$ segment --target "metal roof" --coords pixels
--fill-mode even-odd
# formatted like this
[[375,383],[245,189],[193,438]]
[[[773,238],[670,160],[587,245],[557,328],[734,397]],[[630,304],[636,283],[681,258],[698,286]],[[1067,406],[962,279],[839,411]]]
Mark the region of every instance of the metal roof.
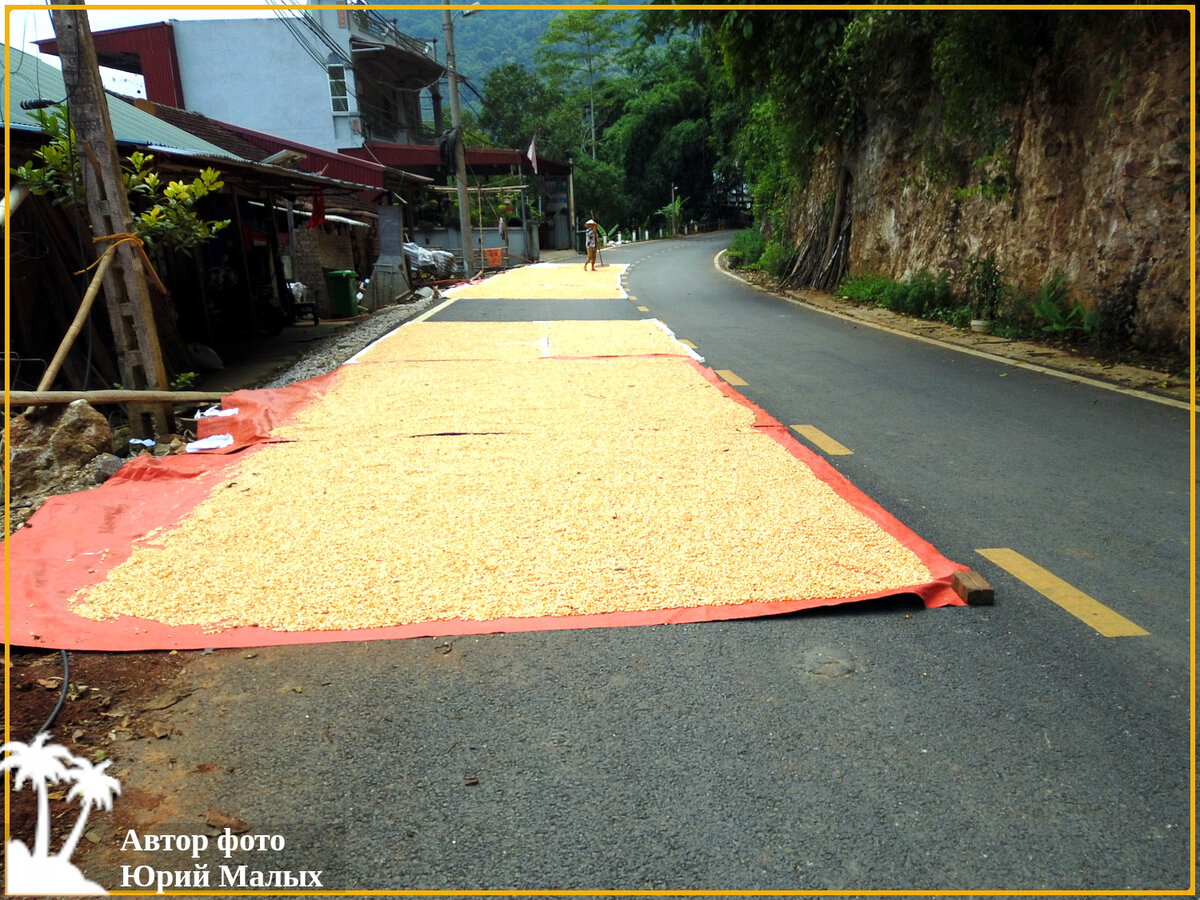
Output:
[[433,180],[423,175],[410,172],[374,159],[343,152],[329,151],[253,130],[240,125],[224,122],[216,122],[223,128],[247,139],[271,153],[287,150],[295,150],[304,154],[301,165],[312,169],[316,169],[332,178],[363,183],[378,187],[385,186],[385,173],[398,180],[426,184]]
[[[115,97],[107,96],[110,118],[115,139],[120,142],[142,145],[153,145],[164,149],[184,151],[231,159],[242,159],[225,150],[144,112]],[[9,47],[9,69],[7,79],[10,96],[9,127],[41,131],[33,112],[20,108],[21,101],[43,99],[64,103],[67,92],[61,71],[37,58],[14,47]]]

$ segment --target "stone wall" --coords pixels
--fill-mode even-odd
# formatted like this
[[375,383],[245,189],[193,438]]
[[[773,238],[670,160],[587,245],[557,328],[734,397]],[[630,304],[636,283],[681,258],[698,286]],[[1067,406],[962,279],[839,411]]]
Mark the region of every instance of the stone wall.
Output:
[[837,173],[845,166],[852,178],[849,209],[853,224],[849,256],[849,274],[880,274],[899,279],[924,270],[957,269],[968,255],[994,253],[1009,282],[1036,289],[1062,270],[1069,278],[1073,298],[1112,317],[1126,317],[1134,344],[1146,350],[1186,353],[1191,328],[1189,273],[1190,58],[1186,16],[1158,17],[1133,41],[1119,34],[1093,36],[1073,54],[1081,63],[1055,72],[1042,65],[1019,109],[1013,110],[1013,138],[992,170],[1002,167],[1009,187],[990,199],[972,187],[987,166],[962,166],[958,172],[931,174],[925,127],[939,99],[932,95],[882,102],[870,113],[867,134],[852,148],[824,153],[795,212],[794,233],[802,236],[835,189]]
[[343,222],[329,222],[310,230],[306,226],[307,220],[301,220],[296,227],[296,264],[292,279],[304,283],[308,288],[310,298],[315,296],[320,316],[325,319],[334,315],[334,305],[324,273],[333,270],[354,270],[361,278],[370,274],[369,264],[377,253],[375,242],[375,230],[350,225]]

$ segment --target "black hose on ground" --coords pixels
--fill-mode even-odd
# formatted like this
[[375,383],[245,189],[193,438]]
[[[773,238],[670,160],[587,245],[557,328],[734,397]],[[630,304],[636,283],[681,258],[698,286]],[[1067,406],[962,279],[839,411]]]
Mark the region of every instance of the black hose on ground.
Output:
[[47,720],[35,734],[34,737],[48,730],[53,723],[66,701],[69,685],[69,658],[66,649],[60,650],[63,670],[63,675],[60,693],[57,703]]

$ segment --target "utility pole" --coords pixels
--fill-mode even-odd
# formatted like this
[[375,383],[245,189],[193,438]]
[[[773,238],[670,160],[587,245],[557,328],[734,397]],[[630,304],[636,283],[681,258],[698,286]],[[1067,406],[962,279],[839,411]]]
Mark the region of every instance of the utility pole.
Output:
[[468,280],[473,276],[472,253],[471,216],[466,184],[466,167],[464,133],[462,123],[452,17],[450,0],[444,0],[443,23],[446,41],[446,50],[451,109],[451,121],[455,136],[456,181],[459,212],[460,232],[462,240],[464,269],[464,275]]
[[[51,6],[50,13],[59,46],[64,81],[69,92],[66,101],[76,138],[88,216],[95,239],[132,233],[132,218],[87,15],[83,9],[62,9]],[[165,391],[169,387],[141,255],[135,244],[125,241],[116,246],[103,285],[123,386],[127,390]],[[166,435],[173,430],[173,409],[169,403],[129,405],[130,430],[137,436]],[[102,254],[112,243],[99,242],[96,250]]]
[[578,225],[574,191],[574,161],[572,156],[568,161],[569,165],[568,180],[568,218],[569,242],[568,247],[571,249],[576,249]]

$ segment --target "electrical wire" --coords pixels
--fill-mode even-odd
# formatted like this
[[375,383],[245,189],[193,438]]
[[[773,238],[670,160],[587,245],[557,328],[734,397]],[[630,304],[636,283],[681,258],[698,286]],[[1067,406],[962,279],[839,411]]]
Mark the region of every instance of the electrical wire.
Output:
[[343,61],[347,65],[352,65],[352,61],[344,52],[341,47],[328,33],[315,18],[307,13],[302,13],[298,19],[323,43],[328,47],[333,55]]
[[272,11],[292,35],[311,59],[324,69],[328,67],[327,59],[311,46],[296,22],[296,17],[289,15],[283,10],[277,9]]
[[[86,343],[86,357],[82,390],[88,390],[90,383],[94,336],[94,325],[90,310],[87,317],[88,327]],[[80,187],[82,178],[82,172],[76,177],[72,177],[72,204],[77,209],[81,209]],[[87,253],[82,230],[76,228],[77,245],[81,266],[88,266]],[[64,110],[64,122],[68,136],[74,136],[74,131],[70,109],[68,105]],[[85,292],[88,279],[82,270],[79,274],[80,296]],[[71,158],[76,159],[75,153],[71,152]],[[74,148],[72,140],[72,151]]]
[[[36,92],[39,97],[23,100],[19,104],[20,108],[26,111],[44,109],[54,106],[62,106],[71,98],[82,82],[82,72],[76,68],[74,84],[68,87],[63,77],[66,94],[61,100],[55,101],[40,97],[41,92],[40,77],[40,66],[35,71],[35,82]],[[22,64],[25,59],[22,56]]]
[[[307,13],[297,16],[287,15],[285,0],[265,0],[269,6],[280,7],[272,11],[282,21],[305,51],[319,66],[326,70],[330,64],[328,58],[321,55],[308,41],[307,37],[297,24],[298,19],[318,41],[331,51],[331,55],[356,74],[354,88],[347,82],[347,97],[352,99],[360,112],[375,115],[382,119],[390,118],[394,111],[377,103],[366,100],[357,89],[357,81],[372,82],[379,88],[400,93],[414,93],[418,95],[442,81],[441,75],[418,87],[397,87],[367,75],[353,64],[352,58],[347,56],[341,47],[315,17]],[[384,17],[370,9],[364,9],[370,21],[387,31],[394,31],[403,35],[394,20]],[[460,84],[468,90],[482,103],[484,98],[467,77],[459,74]]]
[[[67,92],[65,97],[58,101],[50,101],[41,97],[41,66],[36,66],[34,72],[34,84],[38,98],[24,100],[19,104],[21,109],[27,110],[42,109],[65,104],[79,87],[81,80],[81,73],[77,69],[74,85],[67,87],[64,76],[64,88]],[[8,74],[10,78],[19,73],[27,56],[32,56],[21,49],[17,67]],[[23,26],[22,41],[22,48],[27,43],[25,37],[30,19],[30,15],[28,13]],[[46,1],[47,8],[51,6],[51,0]]]
[[[300,17],[288,15],[284,8],[272,9],[276,17],[281,21],[304,51],[326,73],[331,64],[328,57],[321,54],[320,49],[310,44],[310,36],[298,25],[298,19],[303,21],[311,35],[332,51],[331,55],[342,65],[355,73],[355,83],[347,80],[345,85],[347,100],[352,100],[358,111],[386,119],[394,112],[377,103],[364,100],[357,89],[357,80],[361,74],[324,28],[314,19],[306,14]],[[419,92],[435,84],[436,80],[422,88],[394,89]],[[280,0],[266,0],[270,6],[280,6]],[[377,79],[369,79],[381,87],[388,87]]]
[[[21,54],[18,59],[16,68],[8,73],[9,77],[16,76],[20,71],[24,63],[26,56],[25,52],[23,48],[28,45],[27,36],[29,24],[34,14],[31,12],[26,12],[22,27],[21,44],[20,42]],[[4,83],[0,80],[0,84]]]

